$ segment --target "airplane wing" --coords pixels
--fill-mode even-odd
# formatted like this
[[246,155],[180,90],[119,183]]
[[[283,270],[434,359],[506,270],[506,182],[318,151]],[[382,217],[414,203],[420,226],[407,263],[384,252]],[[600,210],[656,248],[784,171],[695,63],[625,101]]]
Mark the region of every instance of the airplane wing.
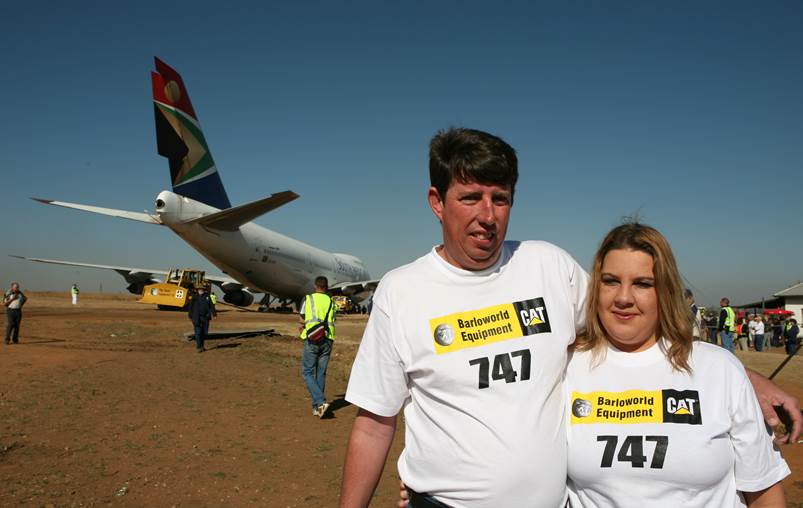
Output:
[[87,205],[37,198],[30,198],[36,201],[46,204],[75,209],[106,215],[123,218],[135,221],[162,225],[162,223],[158,216],[140,212],[134,212]]
[[361,301],[365,299],[374,291],[375,291],[379,283],[379,280],[366,280],[368,281],[345,282],[334,284],[329,287],[331,293],[336,294],[342,294],[358,301]]
[[[120,275],[130,284],[129,291],[133,293],[139,293],[143,285],[150,284],[156,282],[155,275],[166,276],[169,271],[129,267],[95,264],[88,263],[27,257],[15,255],[11,255],[11,257],[37,262],[89,268],[111,270],[116,272]],[[242,284],[238,282],[234,279],[223,275],[206,275],[207,279],[220,287],[225,291],[230,291],[245,288]],[[137,290],[132,292],[132,286]]]

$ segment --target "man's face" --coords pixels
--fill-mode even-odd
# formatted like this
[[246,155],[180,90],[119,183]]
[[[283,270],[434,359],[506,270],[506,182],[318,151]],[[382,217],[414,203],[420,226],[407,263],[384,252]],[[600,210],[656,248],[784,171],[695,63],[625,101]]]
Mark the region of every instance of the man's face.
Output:
[[11,291],[13,292],[17,292],[19,291],[19,287],[18,284],[14,283],[11,286]]
[[722,307],[726,307],[727,305],[727,303],[723,298],[720,302],[720,306]]
[[481,270],[492,266],[499,257],[506,233],[512,201],[511,186],[489,185],[474,182],[464,183],[453,181],[442,201],[435,187],[429,188],[428,197],[431,208],[442,224],[443,238],[443,249],[439,252],[445,260],[454,266],[467,270]]

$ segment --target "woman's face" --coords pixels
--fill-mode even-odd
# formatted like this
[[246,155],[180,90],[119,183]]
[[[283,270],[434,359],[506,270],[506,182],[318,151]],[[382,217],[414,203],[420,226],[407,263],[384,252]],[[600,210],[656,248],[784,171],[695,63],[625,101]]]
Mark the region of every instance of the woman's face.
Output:
[[631,352],[644,351],[656,343],[655,333],[658,320],[658,304],[653,271],[653,257],[645,252],[626,249],[616,249],[608,252],[603,261],[599,289],[597,310],[600,320],[606,331],[608,340],[620,350]]

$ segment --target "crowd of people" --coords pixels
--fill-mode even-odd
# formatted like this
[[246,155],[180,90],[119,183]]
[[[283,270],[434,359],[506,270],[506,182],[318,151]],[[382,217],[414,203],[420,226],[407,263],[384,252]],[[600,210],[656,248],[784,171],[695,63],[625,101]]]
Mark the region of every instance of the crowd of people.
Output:
[[[723,322],[721,309],[719,316],[709,312],[698,318],[700,323],[700,340],[720,345],[733,352],[735,348],[743,351],[752,350],[759,352],[766,351],[771,348],[785,348],[786,354],[796,354],[801,343],[799,322],[793,317],[767,316],[755,313],[749,313],[743,316],[734,317],[732,325],[727,318]],[[732,337],[722,333],[724,328],[731,328]],[[726,313],[728,308],[723,307]]]

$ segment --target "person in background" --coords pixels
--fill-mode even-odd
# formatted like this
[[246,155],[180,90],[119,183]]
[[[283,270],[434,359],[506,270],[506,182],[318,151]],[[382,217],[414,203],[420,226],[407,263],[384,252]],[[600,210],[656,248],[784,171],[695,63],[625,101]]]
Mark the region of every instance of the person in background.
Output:
[[72,305],[77,305],[78,298],[79,292],[80,292],[78,287],[77,284],[73,284],[71,290],[71,295]]
[[789,318],[786,323],[784,334],[786,353],[790,355],[796,354],[798,346],[798,340],[799,328],[795,319]]
[[22,315],[22,308],[28,299],[21,291],[18,282],[13,282],[10,287],[9,291],[5,293],[3,304],[6,308],[7,323],[5,337],[5,344],[18,344],[19,340],[19,333]]
[[718,344],[717,337],[717,319],[714,315],[709,313],[706,318],[706,326],[708,334],[708,342],[714,344]]
[[690,289],[686,288],[684,291],[684,296],[693,316],[692,333],[694,340],[701,340],[703,335],[703,321],[701,313],[695,303],[693,294]]
[[328,279],[323,276],[317,276],[314,282],[314,292],[307,295],[300,309],[300,318],[301,322],[300,339],[304,341],[304,347],[302,355],[302,376],[312,399],[312,415],[322,419],[331,405],[326,402],[325,393],[326,374],[335,338],[335,326],[336,312],[332,298],[328,294]]
[[748,351],[748,327],[747,323],[743,317],[739,317],[737,321],[736,330],[737,343],[741,351]]
[[765,341],[765,326],[761,315],[755,315],[754,319],[752,320],[750,324],[753,334],[754,347],[757,352],[762,352],[764,347]]
[[734,334],[736,322],[735,313],[729,304],[729,298],[723,297],[720,301],[721,308],[718,321],[717,329],[719,333],[723,347],[732,353],[734,353]]
[[772,317],[772,323],[771,328],[772,332],[771,345],[774,347],[781,347],[783,344],[783,326],[780,319],[777,317]]
[[188,311],[188,316],[193,323],[196,346],[196,350],[199,354],[205,351],[205,340],[208,333],[209,323],[215,315],[214,306],[205,290],[201,285],[196,288],[196,294],[191,300]]

